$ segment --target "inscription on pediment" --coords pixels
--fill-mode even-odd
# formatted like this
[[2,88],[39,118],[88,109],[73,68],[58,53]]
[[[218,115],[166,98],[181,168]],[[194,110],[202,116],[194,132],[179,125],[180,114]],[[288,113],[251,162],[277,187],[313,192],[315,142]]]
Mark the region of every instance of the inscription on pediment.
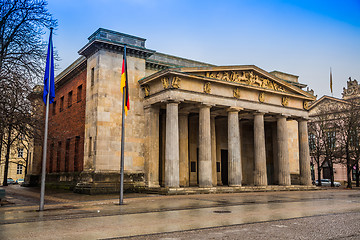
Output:
[[252,71],[221,71],[217,72],[206,72],[205,75],[206,77],[211,78],[233,82],[241,83],[249,85],[273,90],[281,92],[286,92],[285,88],[281,86],[274,81],[264,77],[262,77],[258,75]]

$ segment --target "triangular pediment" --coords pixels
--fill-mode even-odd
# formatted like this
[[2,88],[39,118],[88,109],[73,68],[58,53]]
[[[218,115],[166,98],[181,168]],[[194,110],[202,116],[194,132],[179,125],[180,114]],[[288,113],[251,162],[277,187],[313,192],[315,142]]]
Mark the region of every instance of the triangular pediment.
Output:
[[253,65],[248,66],[231,66],[219,67],[185,68],[177,69],[182,72],[215,80],[219,80],[227,82],[237,83],[246,87],[246,86],[253,87],[276,92],[281,93],[285,93],[304,97],[314,99],[315,97],[307,92],[302,90],[299,88]]
[[328,96],[324,95],[326,96],[323,96],[319,99],[313,102],[310,106],[309,111],[310,115],[315,115],[319,113],[320,112],[336,112],[338,111],[345,106],[347,106],[349,103],[346,101],[342,99],[337,98]]

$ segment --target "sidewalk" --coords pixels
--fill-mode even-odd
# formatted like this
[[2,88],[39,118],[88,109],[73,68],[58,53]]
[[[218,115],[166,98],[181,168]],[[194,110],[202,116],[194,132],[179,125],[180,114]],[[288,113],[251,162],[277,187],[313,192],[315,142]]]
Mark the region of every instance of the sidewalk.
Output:
[[[54,233],[65,234],[60,237],[70,239],[89,239],[106,238],[144,234],[205,228],[220,226],[268,221],[347,212],[358,212],[360,208],[360,190],[348,190],[336,188],[322,191],[260,192],[244,193],[177,195],[169,196],[137,194],[125,194],[124,205],[118,205],[118,195],[80,195],[64,191],[47,191],[47,204],[45,204],[45,211],[38,212],[38,202],[34,201],[30,204],[17,204],[0,207],[0,238],[7,239],[26,239],[30,232],[34,239],[52,239]],[[18,186],[7,187],[11,196],[31,197],[35,200],[38,189],[24,189]]]

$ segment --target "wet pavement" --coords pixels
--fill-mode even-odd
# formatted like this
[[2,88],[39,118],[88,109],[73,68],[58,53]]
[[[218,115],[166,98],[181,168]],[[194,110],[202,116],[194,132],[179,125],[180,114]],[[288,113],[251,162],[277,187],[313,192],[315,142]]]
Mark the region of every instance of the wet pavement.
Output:
[[98,239],[155,234],[167,232],[187,231],[194,229],[203,229],[255,223],[312,217],[316,217],[340,214],[355,214],[355,218],[360,217],[360,191],[339,189],[319,191],[246,193],[167,196],[136,194],[125,194],[124,205],[118,206],[118,195],[99,195],[95,196],[74,194],[66,191],[49,191],[46,200],[45,211],[38,213],[37,190],[12,186],[7,188],[9,202],[13,200],[15,204],[7,205],[0,208],[0,239]]

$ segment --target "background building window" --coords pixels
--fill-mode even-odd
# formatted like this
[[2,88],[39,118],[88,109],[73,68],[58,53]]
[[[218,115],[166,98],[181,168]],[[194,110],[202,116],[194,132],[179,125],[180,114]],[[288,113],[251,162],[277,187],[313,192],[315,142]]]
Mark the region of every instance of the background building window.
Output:
[[70,138],[66,140],[65,153],[65,172],[69,172],[69,161],[70,147],[70,143],[71,139]]
[[18,157],[21,158],[23,157],[23,148],[18,148]]
[[56,113],[56,101],[54,101],[52,105],[53,105],[52,108],[52,115],[55,115]]
[[330,130],[326,132],[327,136],[327,139],[329,148],[331,149],[335,149],[336,145],[336,131],[334,130]]
[[82,85],[81,85],[77,87],[77,102],[80,102],[82,98]]
[[53,172],[53,168],[54,154],[54,144],[53,142],[50,146],[49,163],[48,169],[50,173]]
[[61,156],[62,145],[61,141],[58,142],[57,155],[57,160],[56,164],[57,163],[56,167],[56,171],[59,172],[60,172],[60,168]]
[[60,99],[60,112],[64,111],[63,110],[64,104],[64,97],[63,95]]
[[314,151],[316,146],[315,143],[315,135],[312,133],[310,133],[309,136],[309,145],[310,151]]
[[24,167],[20,164],[17,164],[17,174],[22,174],[23,168]]
[[74,157],[74,172],[77,172],[79,169],[78,165],[79,163],[79,150],[80,140],[80,136],[76,136],[75,141]]
[[73,91],[70,91],[68,94],[68,108],[71,107],[72,103],[72,99]]

